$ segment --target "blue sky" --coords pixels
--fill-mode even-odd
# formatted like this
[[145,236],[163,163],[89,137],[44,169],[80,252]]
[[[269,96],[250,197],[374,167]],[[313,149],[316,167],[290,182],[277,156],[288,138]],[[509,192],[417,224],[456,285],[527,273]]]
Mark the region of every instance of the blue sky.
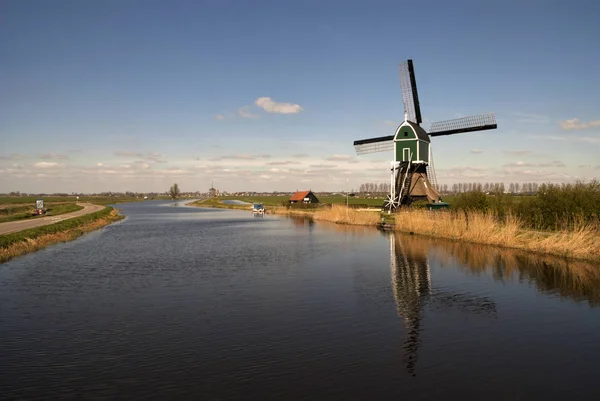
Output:
[[430,122],[493,111],[498,118],[498,130],[431,139],[438,181],[451,185],[456,182],[563,182],[600,176],[600,27],[597,23],[600,3],[594,1],[412,2],[390,1],[253,1],[231,0],[193,1],[35,1],[2,1],[0,12],[0,192],[20,192],[163,191],[176,181],[184,191],[206,190],[213,181],[220,190],[340,190],[358,188],[363,182],[388,182],[389,153],[356,157],[352,144],[353,140],[392,134],[404,116],[397,68],[400,61],[413,58],[425,128]]

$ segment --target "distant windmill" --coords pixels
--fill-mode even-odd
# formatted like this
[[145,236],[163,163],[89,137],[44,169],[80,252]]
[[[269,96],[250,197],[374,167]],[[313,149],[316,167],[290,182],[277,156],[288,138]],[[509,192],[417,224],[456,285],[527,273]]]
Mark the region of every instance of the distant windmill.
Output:
[[[425,200],[430,203],[436,203],[440,201],[440,196],[435,186],[435,177],[430,146],[430,137],[493,129],[497,128],[495,115],[490,113],[432,123],[428,133],[420,125],[422,121],[414,70],[412,60],[408,60],[400,64],[399,70],[405,114],[404,121],[396,130],[395,135],[359,140],[353,142],[358,155],[393,150],[394,154],[391,171],[391,189],[384,207],[392,211],[403,205],[408,205],[417,200]],[[434,185],[430,182],[429,176]]]

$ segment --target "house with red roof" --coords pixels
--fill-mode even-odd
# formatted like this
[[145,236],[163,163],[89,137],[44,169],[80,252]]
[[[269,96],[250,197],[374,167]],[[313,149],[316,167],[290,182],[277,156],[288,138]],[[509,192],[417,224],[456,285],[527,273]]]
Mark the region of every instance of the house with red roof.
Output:
[[317,197],[313,194],[311,190],[307,190],[309,191],[298,191],[293,194],[289,200],[290,203],[319,203],[319,201]]

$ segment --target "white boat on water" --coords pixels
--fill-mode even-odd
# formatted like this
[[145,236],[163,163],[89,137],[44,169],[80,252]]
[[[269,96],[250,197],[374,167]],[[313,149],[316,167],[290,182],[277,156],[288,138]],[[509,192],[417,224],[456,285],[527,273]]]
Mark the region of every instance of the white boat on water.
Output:
[[264,213],[265,211],[264,205],[261,203],[254,203],[252,207],[252,213]]

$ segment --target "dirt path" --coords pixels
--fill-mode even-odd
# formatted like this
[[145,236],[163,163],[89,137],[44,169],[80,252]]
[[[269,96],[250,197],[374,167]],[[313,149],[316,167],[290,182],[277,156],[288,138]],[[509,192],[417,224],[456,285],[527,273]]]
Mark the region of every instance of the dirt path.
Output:
[[0,223],[0,235],[21,231],[26,229],[38,227],[55,223],[64,220],[76,217],[78,217],[104,209],[104,206],[97,205],[86,203],[80,203],[77,205],[83,206],[83,209],[74,212],[53,216],[42,217],[33,219],[15,221]]

